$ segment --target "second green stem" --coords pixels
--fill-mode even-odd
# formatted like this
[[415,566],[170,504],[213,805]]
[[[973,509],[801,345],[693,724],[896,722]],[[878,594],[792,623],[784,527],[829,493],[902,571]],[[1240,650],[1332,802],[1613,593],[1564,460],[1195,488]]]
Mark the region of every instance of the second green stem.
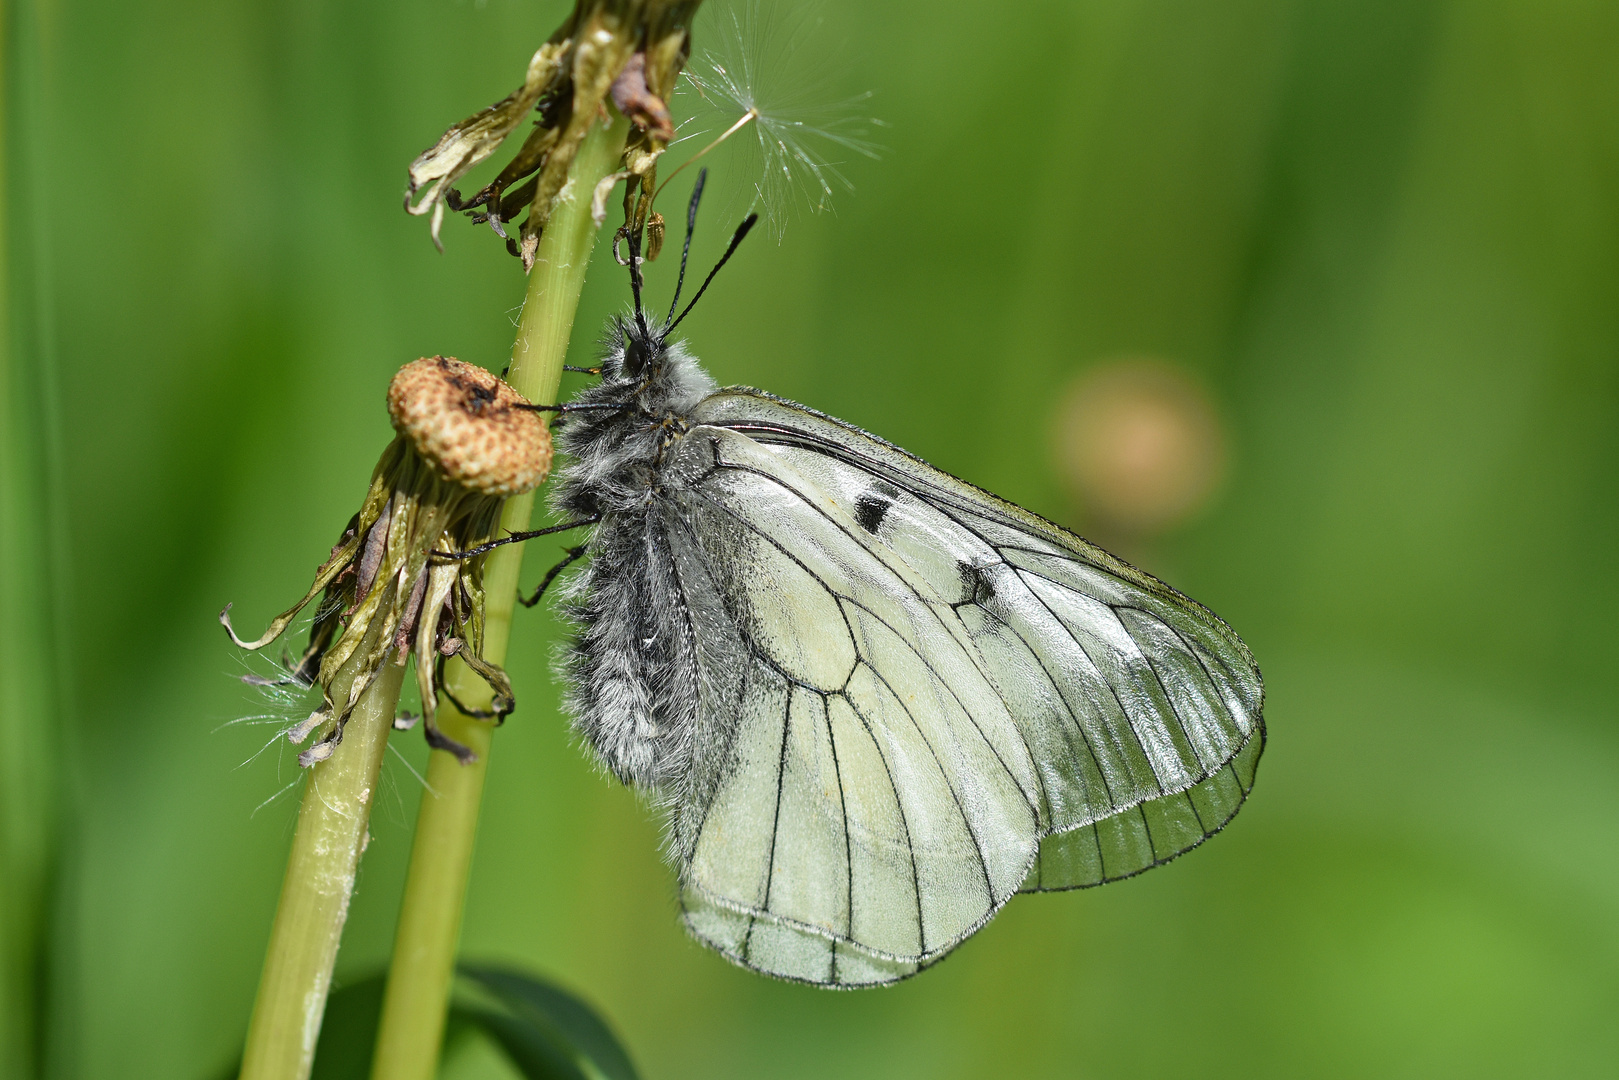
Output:
[[[431,1080],[436,1075],[493,728],[457,710],[447,695],[436,716],[442,731],[471,748],[478,760],[464,767],[448,752],[431,753],[401,909],[372,1072],[374,1080]],[[593,128],[578,152],[569,183],[572,194],[560,200],[541,239],[506,379],[530,401],[555,402],[576,311],[597,232],[589,207],[596,184],[617,169],[629,123],[616,115],[612,123]],[[484,571],[487,601],[484,658],[504,665],[524,545],[503,546],[491,555]],[[461,663],[452,660],[451,682],[454,699],[476,709],[488,706],[489,687]],[[502,512],[502,530],[519,531],[528,528],[534,497],[531,493],[509,499]]]

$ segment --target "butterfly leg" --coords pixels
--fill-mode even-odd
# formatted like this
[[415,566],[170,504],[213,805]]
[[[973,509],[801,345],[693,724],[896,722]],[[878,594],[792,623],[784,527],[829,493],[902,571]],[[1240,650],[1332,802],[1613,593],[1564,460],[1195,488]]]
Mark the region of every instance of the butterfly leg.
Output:
[[632,402],[576,403],[520,405],[516,407],[530,411],[541,412],[554,412],[565,415],[585,411],[620,410],[632,410],[638,407]]
[[564,558],[555,565],[547,572],[539,586],[532,596],[525,598],[520,595],[518,599],[526,607],[533,607],[538,603],[548,588],[561,571],[585,555],[587,548],[581,545],[567,550]]
[[[438,693],[464,715],[473,719],[492,720],[498,727],[515,708],[515,701],[509,679],[502,669],[477,657],[463,641],[456,652],[466,664],[490,686],[493,696],[490,709],[469,708],[451,692],[444,676],[445,655],[441,652],[437,663],[434,682]],[[465,765],[477,759],[469,748],[444,734],[437,724],[432,709],[424,709],[422,718],[425,738],[431,748],[444,750],[453,754]]]
[[597,523],[601,520],[600,515],[542,529],[514,532],[505,537],[485,543],[463,551],[437,552],[431,554],[436,561],[456,561],[472,558],[483,554],[498,547]]

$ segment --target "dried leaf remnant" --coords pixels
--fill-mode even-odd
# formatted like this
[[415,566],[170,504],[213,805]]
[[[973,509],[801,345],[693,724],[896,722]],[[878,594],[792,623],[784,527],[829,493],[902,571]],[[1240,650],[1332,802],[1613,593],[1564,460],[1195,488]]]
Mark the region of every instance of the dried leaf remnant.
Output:
[[[578,0],[573,14],[532,57],[522,87],[456,125],[411,163],[405,205],[410,214],[430,216],[433,242],[442,247],[440,235],[445,208],[470,215],[475,223],[486,223],[507,242],[508,250],[532,270],[540,237],[565,186],[572,162],[590,127],[604,117],[609,102],[635,123],[623,155],[626,219],[638,232],[643,226],[655,179],[657,161],[675,134],[667,103],[690,53],[690,23],[701,0]],[[510,161],[489,184],[466,198],[453,186],[458,179],[494,154],[533,113],[533,126]],[[526,216],[514,234],[506,227],[526,210]]]

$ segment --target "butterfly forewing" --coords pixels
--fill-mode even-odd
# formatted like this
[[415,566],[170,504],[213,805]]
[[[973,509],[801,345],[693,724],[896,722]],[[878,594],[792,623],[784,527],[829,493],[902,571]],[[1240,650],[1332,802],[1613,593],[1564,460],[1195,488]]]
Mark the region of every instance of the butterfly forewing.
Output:
[[[1012,853],[1039,848],[1022,888],[1057,889],[1097,884],[1139,872],[1194,846],[1229,821],[1250,788],[1263,743],[1262,682],[1251,655],[1235,633],[1208,610],[1065,530],[956,479],[849,425],[757,391],[733,388],[705,399],[693,420],[747,437],[713,459],[731,462],[703,481],[702,500],[727,491],[729,517],[755,517],[750,526],[763,538],[802,546],[794,555],[834,595],[860,660],[855,670],[889,666],[902,694],[875,678],[849,701],[862,730],[933,723],[941,733],[942,750],[929,746],[945,783],[933,788],[935,803],[949,789],[964,824],[975,824],[969,774],[981,769],[951,740],[970,727],[1027,799],[1029,815],[1022,825],[998,823]],[[942,930],[963,922],[941,914],[938,933],[914,953],[878,945],[877,954],[924,964],[954,943]],[[947,887],[965,910],[982,904],[967,874],[929,881],[918,872],[919,896]],[[927,785],[925,772],[894,777],[894,765],[915,766],[914,756],[874,735],[891,783]],[[995,837],[974,836],[995,905],[1003,900],[992,855]],[[778,516],[788,504],[814,512],[817,523],[805,532],[793,514]],[[732,609],[746,617],[750,601],[733,597]]]

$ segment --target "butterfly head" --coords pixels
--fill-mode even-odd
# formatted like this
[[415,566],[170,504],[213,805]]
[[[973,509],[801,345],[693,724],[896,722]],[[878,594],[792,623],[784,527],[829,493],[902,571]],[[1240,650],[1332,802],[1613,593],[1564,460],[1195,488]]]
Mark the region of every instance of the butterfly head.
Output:
[[603,375],[609,378],[615,377],[629,381],[642,382],[655,378],[663,366],[667,352],[666,341],[668,330],[667,325],[651,323],[645,319],[643,312],[638,311],[632,315],[615,319],[609,343],[608,355],[603,365]]
[[[636,408],[621,415],[632,425],[638,418],[660,418],[671,414],[684,415],[714,388],[714,384],[682,342],[669,337],[667,323],[644,323],[630,314],[616,317],[611,324],[601,365],[602,383],[596,392],[604,400],[635,402]],[[601,423],[610,423],[611,419],[603,417]]]

